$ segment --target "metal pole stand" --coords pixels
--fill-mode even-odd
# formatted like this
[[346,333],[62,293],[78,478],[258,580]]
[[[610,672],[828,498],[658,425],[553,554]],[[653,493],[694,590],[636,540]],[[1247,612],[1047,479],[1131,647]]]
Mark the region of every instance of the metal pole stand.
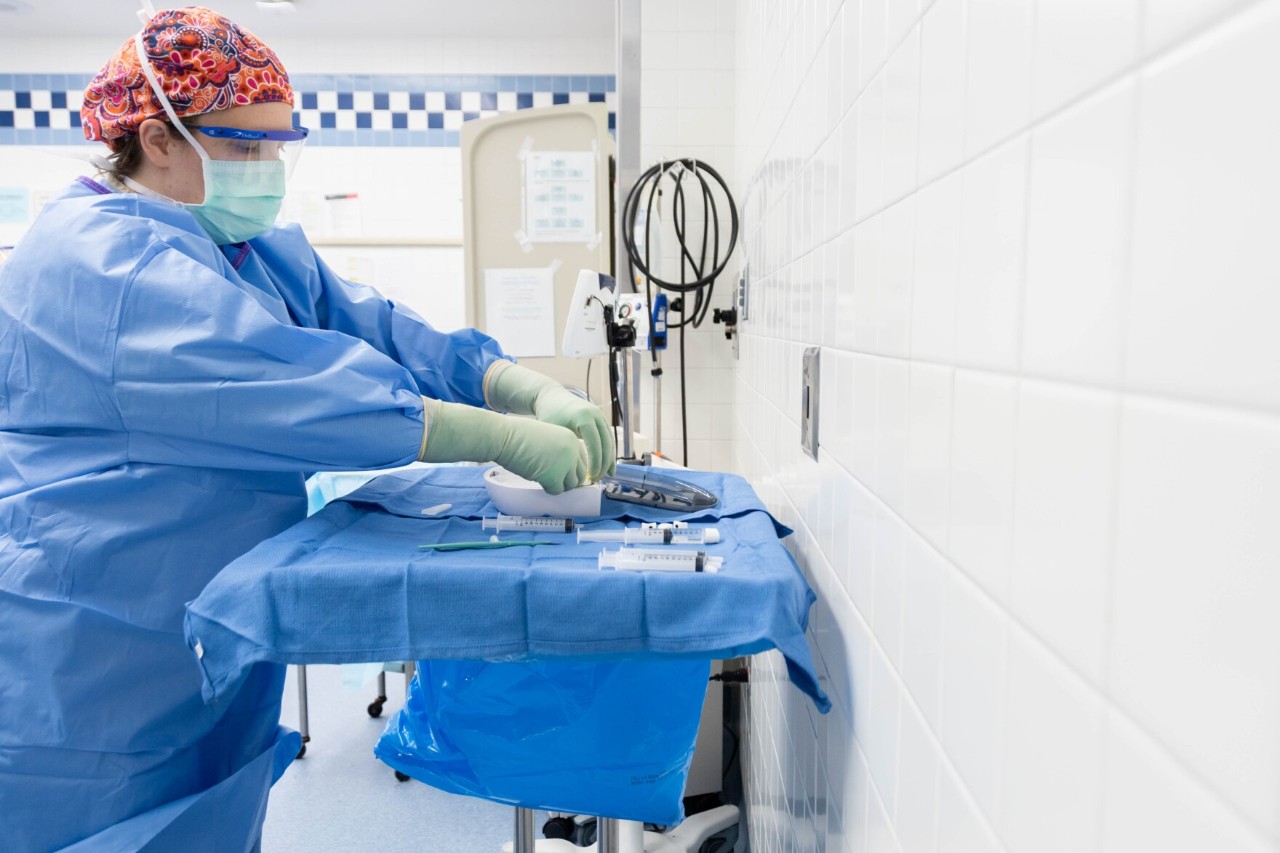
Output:
[[299,730],[302,737],[302,744],[295,758],[300,759],[305,755],[309,739],[309,726],[307,692],[306,665],[298,665],[296,668],[299,700]]
[[515,816],[514,849],[516,853],[534,853],[536,842],[534,823],[534,813],[532,809],[515,808]]

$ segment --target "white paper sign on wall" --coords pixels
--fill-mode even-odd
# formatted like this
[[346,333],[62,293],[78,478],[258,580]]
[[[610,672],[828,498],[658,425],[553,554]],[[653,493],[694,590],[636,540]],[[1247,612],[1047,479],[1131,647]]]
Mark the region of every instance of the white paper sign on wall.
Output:
[[555,313],[553,280],[554,267],[538,268],[492,268],[484,270],[485,284],[485,328],[487,333],[498,341],[506,353],[519,357],[546,357],[555,355]]
[[525,194],[525,236],[529,242],[571,242],[586,243],[596,238],[599,228],[596,222],[596,153],[589,151],[565,152],[529,151],[524,162]]

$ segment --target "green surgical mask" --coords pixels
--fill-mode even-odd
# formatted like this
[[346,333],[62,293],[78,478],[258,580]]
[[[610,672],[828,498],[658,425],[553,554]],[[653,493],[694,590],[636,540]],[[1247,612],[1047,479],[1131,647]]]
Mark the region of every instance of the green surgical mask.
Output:
[[197,144],[201,153],[204,185],[204,201],[200,204],[183,204],[215,242],[220,245],[245,241],[265,233],[272,227],[281,208],[285,193],[286,177],[285,163],[281,160],[255,161],[227,161],[210,159]]

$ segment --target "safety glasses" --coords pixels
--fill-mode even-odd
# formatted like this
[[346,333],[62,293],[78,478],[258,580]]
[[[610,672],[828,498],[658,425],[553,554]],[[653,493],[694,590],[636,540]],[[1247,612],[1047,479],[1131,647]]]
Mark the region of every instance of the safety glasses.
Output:
[[143,45],[142,32],[134,34],[133,42],[140,65],[156,98],[162,106],[170,122],[194,147],[198,141],[191,131],[197,131],[206,138],[199,142],[202,158],[231,161],[284,161],[287,176],[291,173],[308,133],[307,129],[298,127],[288,130],[262,130],[198,124],[182,122],[157,78]]
[[213,159],[243,161],[284,160],[290,172],[309,133],[308,128],[296,127],[289,130],[260,130],[222,126],[185,124],[185,128],[198,132],[208,139],[203,145]]

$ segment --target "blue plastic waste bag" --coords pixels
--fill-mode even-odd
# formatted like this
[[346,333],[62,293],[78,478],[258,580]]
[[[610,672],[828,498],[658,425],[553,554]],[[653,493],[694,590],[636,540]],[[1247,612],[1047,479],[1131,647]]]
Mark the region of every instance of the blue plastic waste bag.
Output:
[[420,661],[404,709],[390,721],[374,752],[381,760],[401,772],[440,789],[522,807],[674,825],[684,819],[682,800],[710,669],[707,660],[633,661],[611,663],[436,661]]

